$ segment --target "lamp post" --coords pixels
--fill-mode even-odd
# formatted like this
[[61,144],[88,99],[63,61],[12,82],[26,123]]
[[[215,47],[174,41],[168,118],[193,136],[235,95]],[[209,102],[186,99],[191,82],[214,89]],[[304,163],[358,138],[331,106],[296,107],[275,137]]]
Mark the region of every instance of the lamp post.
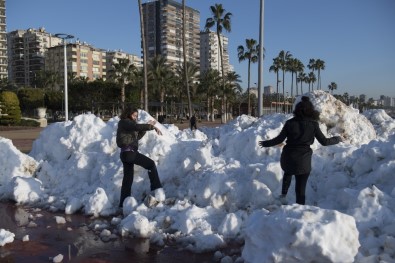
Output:
[[65,107],[65,121],[68,121],[68,95],[67,76],[67,60],[66,41],[67,39],[71,39],[75,37],[72,35],[61,33],[57,33],[59,34],[55,34],[55,36],[60,38],[63,39],[64,51],[64,89]]
[[263,66],[264,54],[263,56],[264,48],[264,0],[260,0],[260,13],[259,34],[259,55],[258,76],[258,116],[261,116],[263,113],[263,99],[262,95],[263,83]]

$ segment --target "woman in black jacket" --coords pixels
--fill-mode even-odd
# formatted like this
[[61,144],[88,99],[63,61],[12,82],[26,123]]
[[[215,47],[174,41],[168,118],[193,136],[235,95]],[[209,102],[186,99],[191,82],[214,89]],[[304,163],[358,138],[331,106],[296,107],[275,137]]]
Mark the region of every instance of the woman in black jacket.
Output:
[[307,182],[311,169],[312,150],[310,147],[314,142],[314,137],[324,146],[337,144],[342,141],[342,137],[338,136],[326,138],[321,131],[318,124],[319,112],[315,110],[313,105],[307,96],[303,96],[301,101],[297,104],[293,113],[294,117],[286,122],[282,130],[278,136],[270,140],[264,141],[260,141],[259,144],[262,147],[269,147],[280,144],[286,139],[286,144],[283,149],[281,156],[280,164],[284,172],[282,187],[281,199],[285,199],[287,193],[292,179],[292,175],[295,175],[296,182],[295,187],[296,199],[296,203],[304,205],[305,203],[305,191]]
[[[133,182],[134,172],[134,164],[141,166],[148,170],[151,192],[162,188],[155,163],[152,159],[138,152],[138,141],[145,135],[146,131],[155,130],[160,136],[161,134],[159,129],[154,126],[156,121],[152,120],[145,124],[137,124],[138,110],[127,106],[120,117],[117,130],[116,141],[117,145],[121,148],[120,158],[123,164],[124,171],[124,175],[122,183],[119,207],[123,207],[123,203],[126,198],[131,195],[131,187]],[[157,201],[163,201],[162,199]]]

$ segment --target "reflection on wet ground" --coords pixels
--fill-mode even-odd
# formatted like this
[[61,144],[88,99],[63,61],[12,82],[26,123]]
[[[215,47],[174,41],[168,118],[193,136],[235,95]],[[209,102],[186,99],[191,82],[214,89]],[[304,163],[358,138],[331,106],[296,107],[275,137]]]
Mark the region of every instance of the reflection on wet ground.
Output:
[[[63,255],[63,262],[99,263],[116,262],[137,262],[141,263],[150,262],[186,262],[190,263],[197,262],[214,262],[212,253],[202,254],[196,254],[179,250],[175,247],[155,247],[150,244],[149,240],[143,239],[122,238],[118,236],[116,239],[106,242],[102,241],[97,234],[88,227],[94,220],[83,215],[67,215],[47,212],[43,210],[19,206],[11,203],[4,203],[0,202],[0,229],[5,229],[15,234],[14,242],[7,244],[0,248],[0,262],[53,262],[50,259],[60,254]],[[60,216],[66,219],[66,224],[57,224],[54,216]],[[27,234],[30,241],[22,241]]]

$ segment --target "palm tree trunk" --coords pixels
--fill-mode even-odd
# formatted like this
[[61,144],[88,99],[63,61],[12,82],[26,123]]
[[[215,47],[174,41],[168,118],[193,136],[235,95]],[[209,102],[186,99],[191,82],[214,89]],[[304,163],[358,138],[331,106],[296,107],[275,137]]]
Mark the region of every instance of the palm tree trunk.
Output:
[[217,34],[220,51],[221,67],[222,76],[223,92],[223,98],[221,104],[221,123],[226,123],[227,120],[226,119],[224,107],[225,93],[225,77],[224,70],[223,57],[222,42],[221,44],[220,34],[218,30],[217,29]]
[[248,106],[247,115],[251,115],[251,109],[250,94],[250,58],[248,61]]
[[182,0],[183,12],[183,49],[184,69],[184,76],[185,84],[187,92],[188,104],[189,116],[192,117],[192,105],[191,101],[189,84],[188,77],[187,62],[186,35],[186,29],[185,31],[186,25],[186,15],[185,17],[186,11],[185,0]]
[[138,0],[139,9],[140,19],[140,26],[142,42],[143,56],[143,62],[144,82],[144,110],[148,112],[148,87],[147,68],[147,56],[146,51],[145,38],[144,25],[143,16],[142,5],[141,0]]
[[282,82],[283,96],[283,109],[282,109],[285,114],[285,87],[284,85],[285,73],[283,69],[283,78]]

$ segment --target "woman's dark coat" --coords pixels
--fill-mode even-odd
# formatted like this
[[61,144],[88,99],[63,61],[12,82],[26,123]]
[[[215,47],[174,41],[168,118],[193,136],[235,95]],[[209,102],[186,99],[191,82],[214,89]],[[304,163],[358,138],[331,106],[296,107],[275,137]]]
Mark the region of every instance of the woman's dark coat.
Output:
[[317,138],[320,144],[325,146],[339,143],[342,137],[338,136],[327,138],[324,136],[319,127],[318,122],[311,119],[302,118],[298,117],[294,117],[286,122],[282,130],[278,136],[270,140],[264,141],[261,144],[262,147],[270,147],[281,143],[286,139],[286,144],[283,149],[280,162],[281,166],[285,173],[296,175],[310,173],[311,169],[312,150],[310,147],[314,142],[314,138]]
[[154,126],[150,124],[139,124],[135,121],[131,119],[121,119],[118,124],[118,126],[116,138],[116,142],[118,147],[123,148],[129,146],[133,147],[134,151],[138,149],[138,140],[142,138],[147,130],[154,130]]

